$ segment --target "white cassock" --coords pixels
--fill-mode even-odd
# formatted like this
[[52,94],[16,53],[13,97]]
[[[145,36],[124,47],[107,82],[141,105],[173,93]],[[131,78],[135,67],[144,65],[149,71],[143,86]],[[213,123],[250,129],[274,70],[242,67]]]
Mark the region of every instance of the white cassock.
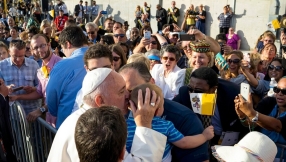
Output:
[[[124,162],[141,162],[145,161],[152,162],[162,161],[162,159],[165,148],[167,137],[164,135],[151,129],[143,127],[137,127],[136,129],[134,138],[130,154],[126,150],[124,157]],[[85,106],[79,109],[70,115],[62,124],[57,132],[52,145],[48,158],[47,162],[80,162],[77,151],[74,138],[75,129],[76,123],[78,119],[85,111],[90,109]]]

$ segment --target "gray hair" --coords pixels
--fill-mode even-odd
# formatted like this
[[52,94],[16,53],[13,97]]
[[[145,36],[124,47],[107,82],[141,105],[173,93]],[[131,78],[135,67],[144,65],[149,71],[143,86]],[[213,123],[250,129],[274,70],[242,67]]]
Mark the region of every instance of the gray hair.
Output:
[[152,50],[146,52],[145,55],[147,57],[150,55],[155,55],[159,57],[160,57],[160,51],[156,49],[152,49]]
[[97,107],[96,103],[95,102],[95,96],[98,95],[102,95],[100,96],[106,97],[110,94],[107,93],[110,92],[106,89],[108,89],[108,85],[112,84],[109,82],[111,82],[109,78],[111,75],[109,74],[101,84],[92,92],[88,94],[83,97],[83,103],[91,107]]
[[92,22],[88,22],[85,26],[86,30],[88,28],[98,29],[98,28],[97,24],[96,24]]
[[170,44],[168,45],[167,45],[162,48],[161,47],[160,55],[160,59],[164,54],[165,52],[169,52],[174,54],[176,58],[176,62],[177,61],[180,59],[181,55],[179,48],[176,46]]

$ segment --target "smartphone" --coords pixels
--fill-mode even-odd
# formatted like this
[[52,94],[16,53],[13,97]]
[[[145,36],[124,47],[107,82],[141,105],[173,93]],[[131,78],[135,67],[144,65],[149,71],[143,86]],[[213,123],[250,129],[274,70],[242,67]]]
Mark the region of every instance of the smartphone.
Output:
[[250,62],[250,54],[248,53],[244,53],[244,57],[243,60],[246,60],[244,61]]
[[195,41],[195,35],[191,34],[179,34],[180,41]]
[[240,88],[240,93],[245,101],[248,101],[248,97],[250,93],[250,85],[246,83],[241,83]]
[[174,28],[173,24],[171,24],[170,27],[170,32],[173,32]]
[[23,89],[23,86],[15,88],[14,87],[13,92],[15,92]]
[[149,31],[145,31],[144,36],[145,39],[151,39],[151,32]]
[[101,11],[101,14],[107,14],[107,11]]

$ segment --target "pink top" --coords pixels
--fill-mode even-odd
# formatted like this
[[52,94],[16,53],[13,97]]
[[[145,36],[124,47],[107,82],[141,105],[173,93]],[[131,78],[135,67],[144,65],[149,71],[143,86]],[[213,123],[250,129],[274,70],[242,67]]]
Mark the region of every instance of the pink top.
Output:
[[226,34],[227,40],[227,45],[231,46],[233,50],[238,50],[237,47],[238,49],[237,43],[240,39],[240,38],[237,34],[233,34],[232,38],[228,39],[230,38],[228,38],[229,34]]
[[[46,88],[48,81],[49,78],[46,78],[43,72],[41,67],[39,70],[38,68],[37,76],[39,80],[39,83],[37,89],[38,94],[43,95],[41,96],[46,97]],[[62,60],[62,58],[54,54],[52,54],[52,56],[50,60],[46,66],[51,70],[49,71],[51,71],[55,64],[61,60]],[[43,65],[41,66],[44,66],[44,63],[42,63]]]
[[[39,82],[38,87],[37,85],[37,90],[38,94],[42,95],[45,99],[46,95],[46,89],[48,82],[49,78],[44,76],[44,71],[43,73],[42,68],[38,69],[37,75]],[[49,72],[53,69],[54,65],[61,60],[62,60],[62,58],[54,54],[52,54],[52,56],[50,60],[46,66],[47,66]],[[56,117],[53,117],[48,111],[46,114],[46,121],[50,124],[55,127],[56,119]],[[44,67],[44,62],[43,65]]]

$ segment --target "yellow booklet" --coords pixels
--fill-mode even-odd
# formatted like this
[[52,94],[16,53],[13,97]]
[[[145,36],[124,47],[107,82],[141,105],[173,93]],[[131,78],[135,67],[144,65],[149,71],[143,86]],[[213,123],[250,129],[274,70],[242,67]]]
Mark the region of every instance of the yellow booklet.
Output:
[[190,93],[190,99],[192,106],[193,111],[196,113],[203,115],[214,115],[214,113],[216,106],[216,94],[198,93]]

